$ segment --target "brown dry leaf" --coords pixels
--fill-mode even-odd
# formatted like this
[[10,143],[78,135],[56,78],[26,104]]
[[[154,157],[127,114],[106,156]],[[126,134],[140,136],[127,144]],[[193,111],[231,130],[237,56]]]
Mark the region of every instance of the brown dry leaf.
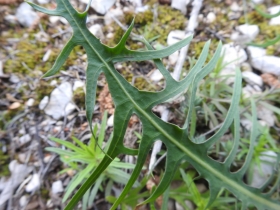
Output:
[[21,104],[20,102],[15,102],[11,104],[8,108],[8,109],[13,110],[18,108],[22,105]]
[[0,4],[12,4],[21,2],[24,0],[0,0]]
[[279,88],[280,88],[280,82],[277,77],[274,76],[274,75],[267,73],[265,73],[261,75],[262,78],[264,83],[267,84],[272,87]]
[[[153,187],[157,186],[160,181],[158,176],[155,176],[153,179],[152,177],[147,181],[146,186],[146,188],[150,191],[152,191]],[[156,199],[156,203],[160,208],[162,205],[163,201],[163,197],[162,195],[160,196]]]
[[113,114],[114,112],[114,106],[113,101],[111,95],[109,91],[108,84],[106,84],[103,89],[100,93],[98,98],[97,101],[99,102],[100,108],[100,112],[103,114],[105,110],[107,110],[109,114]]
[[136,115],[132,115],[128,123],[128,127],[130,127],[131,128],[134,124],[139,122],[138,117]]

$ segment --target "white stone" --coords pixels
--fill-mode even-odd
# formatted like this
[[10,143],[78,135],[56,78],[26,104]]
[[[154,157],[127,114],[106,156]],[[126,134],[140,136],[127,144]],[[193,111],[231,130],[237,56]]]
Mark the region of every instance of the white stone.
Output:
[[65,115],[67,115],[71,113],[76,109],[76,105],[74,105],[74,104],[70,102],[70,103],[67,104],[65,108]]
[[31,142],[31,136],[28,134],[26,134],[24,135],[19,138],[20,144],[24,144],[29,142],[30,140]]
[[265,50],[261,48],[249,46],[247,49],[251,58],[250,60],[253,67],[259,70],[264,73],[269,73],[273,74],[277,76],[280,76],[280,58],[275,56],[271,56],[265,55]]
[[188,13],[187,12],[187,4],[189,4],[190,0],[172,0],[171,5],[171,7],[179,10],[184,14]]
[[244,25],[240,25],[236,27],[237,31],[241,32],[243,35],[247,36],[250,41],[253,41],[259,33],[259,27],[256,25],[242,24]]
[[[23,182],[25,177],[32,171],[33,167],[25,165],[26,164],[19,164],[16,160],[12,160],[9,164],[9,169],[11,173],[11,174],[10,178],[9,178],[3,182],[1,177],[0,184],[1,188],[0,186],[2,192],[0,192],[0,207],[6,203],[6,201],[12,197],[13,197],[15,190],[18,186],[20,184]],[[5,185],[4,186],[4,187],[1,186]]]
[[20,82],[20,80],[18,76],[14,74],[10,74],[12,75],[10,76],[9,81],[15,84],[19,82]]
[[53,80],[50,82],[50,86],[57,86],[58,82],[57,84],[57,80]]
[[104,21],[106,26],[110,25],[111,23],[115,22],[114,19],[115,18],[119,20],[122,20],[124,18],[124,14],[122,10],[123,9],[117,8],[115,9],[110,9],[108,13],[106,13],[106,15],[104,17]]
[[179,52],[177,51],[172,54],[168,56],[169,63],[172,65],[175,65],[177,61],[179,56]]
[[277,154],[273,151],[265,151],[267,152],[263,152],[260,157],[260,164],[256,163],[254,164],[252,174],[252,179],[250,183],[250,185],[256,188],[260,188],[268,179],[274,172],[274,166],[277,160]]
[[19,202],[19,203],[21,207],[25,207],[28,203],[28,199],[26,195],[24,195],[20,197]]
[[230,10],[234,12],[238,12],[242,10],[242,9],[238,4],[238,3],[234,1],[231,5],[230,8]]
[[26,101],[26,106],[30,107],[34,105],[35,100],[33,98],[29,98],[27,102]]
[[243,88],[242,89],[243,98],[249,98],[253,96],[256,96],[262,94],[262,90],[258,87],[260,86],[254,85],[256,86],[252,86],[248,84]]
[[168,35],[167,40],[167,45],[170,45],[168,46],[172,45],[185,38],[185,31],[179,30],[173,30],[175,31],[171,31]]
[[210,11],[206,17],[206,22],[208,23],[212,23],[216,20],[216,16],[215,13],[211,12]]
[[57,23],[60,19],[60,17],[58,16],[51,16],[50,15],[49,20],[52,24]]
[[20,24],[24,26],[25,27],[30,27],[34,22],[34,21],[38,19],[39,17],[35,11],[34,11],[30,5],[25,2],[21,3],[16,12],[16,16]]
[[52,194],[58,194],[63,192],[64,191],[63,186],[63,184],[61,180],[59,180],[52,183]]
[[71,103],[73,93],[71,84],[69,82],[65,82],[61,84],[58,87],[54,89],[50,95],[50,99],[48,104],[47,105],[44,110],[46,114],[50,115],[51,116],[55,119],[57,120],[64,116],[65,116],[65,108],[70,101]]
[[261,4],[265,1],[263,0],[252,0],[253,3],[257,4]]
[[[280,15],[276,17],[270,19],[269,24],[270,25],[280,25]],[[268,9],[269,13],[272,14],[277,14],[280,10],[280,5],[276,6],[275,6]]]
[[275,122],[275,116],[273,112],[269,109],[265,107],[260,104],[258,105],[257,106],[257,117],[262,120],[266,122],[269,127],[270,127],[274,126]]
[[46,4],[50,2],[50,0],[37,0],[39,4]]
[[150,79],[155,82],[157,82],[164,78],[160,71],[158,69],[154,71],[153,71],[151,75],[150,74]]
[[[116,0],[105,0],[107,1],[101,0],[92,0],[91,7],[98,13],[102,15],[105,15],[110,8],[115,4]],[[86,4],[88,4],[89,1],[87,0],[79,0],[82,2]]]
[[39,105],[39,109],[42,110],[46,107],[49,101],[49,96],[44,96],[44,98],[40,101]]
[[148,5],[144,5],[146,6],[136,7],[135,12],[138,13],[142,13],[148,10],[149,8],[149,6]]
[[34,173],[30,181],[25,188],[25,191],[29,193],[33,192],[39,189],[40,187],[40,178],[39,174],[35,173],[35,175]]
[[4,20],[11,24],[17,24],[17,19],[15,15],[8,15],[10,14],[4,16]]
[[247,60],[247,55],[244,49],[237,45],[232,44],[234,43],[230,43],[228,44],[223,45],[222,50],[222,54],[224,54],[223,65],[226,65],[227,68],[235,68],[240,66],[240,64]]
[[114,119],[114,115],[112,115],[108,118],[107,123],[108,128],[109,127],[112,127],[113,125]]
[[75,91],[79,88],[84,88],[85,87],[85,83],[84,82],[80,80],[76,80],[74,83],[73,87],[73,91]]
[[49,48],[46,53],[44,55],[42,59],[43,62],[46,62],[49,58],[52,52],[51,48],[50,50]]
[[96,25],[92,25],[89,29],[90,32],[99,39],[103,40],[105,36],[104,36],[102,28],[103,27],[99,24],[94,24]]
[[246,72],[242,72],[242,75],[246,82],[252,85],[256,85],[261,86],[263,85],[263,81],[261,77],[258,75],[254,73],[249,71],[244,71]]

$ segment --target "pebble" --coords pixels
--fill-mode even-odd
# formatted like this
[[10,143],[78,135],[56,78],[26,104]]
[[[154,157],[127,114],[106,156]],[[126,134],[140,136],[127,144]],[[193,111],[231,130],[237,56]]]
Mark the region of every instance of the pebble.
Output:
[[99,39],[104,40],[105,37],[103,32],[102,27],[100,24],[96,24],[92,25],[89,29],[89,30],[93,35]]
[[[98,13],[102,15],[105,15],[110,8],[115,4],[116,0],[105,0],[107,1],[101,0],[92,0],[91,7]],[[86,4],[88,4],[89,1],[87,0],[78,0]]]
[[39,4],[46,4],[50,2],[50,0],[37,0]]
[[[280,25],[280,15],[276,17],[270,19],[269,24],[270,25]],[[270,14],[277,14],[280,10],[280,5],[277,6],[272,7],[271,6],[268,10]]]
[[29,142],[30,140],[31,142],[31,136],[28,134],[26,134],[24,135],[19,138],[20,144],[24,144]]
[[73,87],[73,91],[75,91],[79,88],[84,88],[85,87],[85,83],[84,82],[80,80],[76,80],[74,83]]
[[240,66],[240,64],[247,60],[247,55],[244,49],[237,45],[232,44],[234,43],[230,43],[228,44],[224,44],[222,48],[222,54],[224,54],[225,55],[223,61],[223,65],[226,65],[227,68],[231,67],[235,69],[238,66]]
[[171,5],[172,8],[179,10],[184,14],[186,15],[187,13],[187,5],[189,4],[190,0],[172,0]]
[[257,85],[261,87],[263,85],[263,81],[261,77],[258,75],[254,73],[249,71],[244,71],[246,72],[242,72],[242,75],[245,81],[250,84],[253,85]]
[[106,26],[109,26],[110,24],[115,22],[114,19],[115,18],[119,20],[122,20],[124,18],[124,14],[122,10],[123,9],[117,8],[113,9],[110,9],[108,13],[106,13],[106,15],[104,17],[104,21]]
[[114,122],[114,115],[112,115],[108,118],[107,123],[108,128],[109,127],[112,127]]
[[47,105],[49,101],[49,96],[44,96],[44,98],[40,101],[39,106],[39,108],[40,110],[44,110]]
[[[252,175],[252,179],[250,183],[250,185],[256,188],[260,188],[274,172],[274,166],[277,160],[277,154],[273,151],[266,151],[260,154],[260,163],[255,163],[253,167]],[[250,176],[251,175],[247,176],[250,177]]]
[[20,80],[18,76],[14,74],[11,74],[11,75],[9,79],[10,82],[15,84],[19,82],[20,82]]
[[167,40],[167,45],[169,46],[174,44],[183,39],[184,39],[185,35],[185,31],[181,30],[175,30],[171,31],[168,35]]
[[264,3],[264,0],[252,0],[252,2],[256,4],[260,4]]
[[206,23],[212,23],[216,20],[216,16],[215,13],[211,12],[210,11],[206,17]]
[[25,27],[29,27],[40,17],[37,14],[30,5],[25,2],[21,3],[16,11],[16,16],[20,24],[24,26]]
[[248,37],[250,41],[253,41],[259,33],[260,30],[259,29],[258,25],[254,25],[245,24],[241,25],[240,25],[236,27],[237,31],[241,32],[244,35]]
[[55,119],[57,120],[64,116],[65,114],[65,109],[69,102],[71,102],[73,93],[72,90],[72,86],[69,82],[65,82],[61,84],[56,88],[54,89],[50,95],[50,99],[48,104],[47,105],[44,110],[46,114],[51,116]]
[[63,192],[64,191],[62,182],[63,181],[59,180],[52,183],[52,189],[51,190],[52,194],[58,194]]
[[31,179],[25,188],[25,191],[29,193],[33,192],[39,189],[40,187],[40,177],[38,173],[34,173]]
[[151,75],[150,74],[150,79],[155,82],[157,82],[164,78],[160,71],[158,69],[154,71],[153,71]]
[[31,107],[34,105],[35,100],[32,98],[28,99],[28,101],[26,102],[26,106]]
[[251,64],[252,66],[257,69],[263,73],[269,73],[273,74],[277,76],[280,76],[280,57],[272,56],[265,55],[266,52],[265,49],[260,48],[251,46],[250,45],[247,49],[249,53],[251,60],[250,58]]
[[28,203],[28,197],[25,195],[24,195],[20,197],[19,202],[19,203],[21,207],[25,207]]
[[258,118],[266,122],[269,127],[271,127],[275,125],[275,116],[273,112],[269,109],[265,107],[260,104],[257,107],[257,114]]

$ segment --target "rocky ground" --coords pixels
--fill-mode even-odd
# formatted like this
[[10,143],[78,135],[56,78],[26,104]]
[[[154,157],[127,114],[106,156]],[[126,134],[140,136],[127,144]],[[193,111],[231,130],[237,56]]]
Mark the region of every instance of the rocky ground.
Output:
[[[85,72],[87,57],[82,47],[76,47],[65,63],[60,73],[49,78],[42,79],[43,74],[50,69],[63,46],[71,36],[71,29],[65,19],[55,16],[50,16],[34,11],[28,4],[18,0],[0,0],[0,150],[0,209],[62,209],[65,205],[62,200],[66,187],[81,167],[70,165],[62,162],[57,154],[46,150],[44,148],[61,146],[49,138],[53,137],[71,141],[71,137],[75,137],[87,144],[91,136],[85,114],[84,98],[85,94]],[[279,147],[280,117],[279,100],[280,74],[280,16],[270,17],[261,14],[253,3],[262,11],[268,14],[277,14],[280,10],[280,0],[262,0],[245,1],[231,0],[222,1],[216,0],[204,0],[198,19],[193,41],[190,45],[186,61],[182,69],[181,78],[187,75],[189,66],[193,66],[207,40],[212,39],[210,59],[219,41],[223,42],[223,57],[213,73],[203,80],[198,92],[197,113],[198,126],[196,132],[201,134],[216,127],[223,121],[231,94],[231,89],[236,67],[241,68],[243,79],[243,92],[240,106],[246,110],[250,104],[249,97],[253,96],[256,100],[258,111],[258,120],[264,127],[265,141],[259,146],[262,153],[257,153],[262,161],[269,154],[268,161],[275,162],[276,151]],[[184,37],[192,7],[191,2],[176,0],[115,0],[101,1],[95,0],[90,8],[87,23],[89,30],[104,43],[114,47],[135,15],[134,34],[142,35],[157,49],[173,44]],[[118,63],[114,66],[125,78],[139,89],[150,91],[158,91],[164,88],[164,79],[151,61],[137,62]],[[101,74],[98,81],[97,98],[94,114],[94,124],[100,127],[106,109],[108,118],[104,124],[106,128],[104,143],[108,140],[112,131],[114,107],[104,75]],[[88,209],[108,209],[108,202],[105,198],[109,195],[116,195],[122,186],[109,177],[102,182],[103,191],[99,190],[93,205]],[[182,126],[187,108],[185,95],[176,102],[164,104],[171,112],[167,121]],[[135,115],[130,121],[125,140],[132,148],[141,137],[141,124]],[[162,60],[172,72],[178,59],[179,51]],[[127,44],[129,48],[136,50],[144,49],[145,45],[131,36]],[[69,0],[80,12],[85,9],[87,0]],[[33,1],[48,8],[55,8],[55,1],[46,0]],[[241,121],[245,131],[250,129],[251,123],[244,114]],[[256,175],[251,184],[256,187],[264,180]],[[218,159],[223,159],[222,148],[219,154],[213,151],[211,155]],[[172,209],[184,209],[174,198]],[[121,161],[133,164],[135,160],[120,156]],[[208,190],[204,182],[196,184],[202,191]],[[273,170],[268,164],[262,164],[268,174]],[[160,177],[160,165],[155,174],[155,179]],[[161,106],[155,108],[155,113],[160,115]],[[227,87],[224,92],[217,93],[220,87]],[[189,201],[189,209],[195,209],[195,205]],[[110,183],[111,188],[106,187]]]

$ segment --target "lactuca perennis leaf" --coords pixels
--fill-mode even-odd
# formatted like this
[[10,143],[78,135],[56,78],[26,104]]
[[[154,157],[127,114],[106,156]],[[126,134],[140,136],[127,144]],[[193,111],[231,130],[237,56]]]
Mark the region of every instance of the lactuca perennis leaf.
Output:
[[[36,10],[52,15],[58,15],[66,18],[73,29],[73,35],[57,59],[53,67],[45,76],[50,76],[57,73],[74,46],[79,45],[83,46],[88,56],[88,65],[86,73],[87,80],[86,87],[86,113],[90,126],[92,122],[92,116],[95,100],[97,78],[102,71],[105,75],[115,104],[114,129],[112,141],[103,160],[69,202],[66,209],[73,209],[80,199],[93,184],[118,154],[138,155],[137,163],[128,183],[120,196],[111,208],[116,209],[136,181],[152,145],[158,139],[162,139],[167,149],[166,170],[160,183],[151,196],[141,204],[154,200],[166,190],[172,180],[174,172],[181,161],[185,160],[192,164],[197,170],[209,183],[211,193],[208,205],[209,207],[222,187],[230,191],[243,203],[243,207],[253,205],[260,209],[280,209],[279,202],[273,200],[269,197],[274,191],[269,194],[263,194],[261,189],[256,189],[246,185],[242,180],[252,156],[253,144],[243,167],[237,173],[231,173],[229,169],[238,148],[239,132],[239,114],[238,107],[241,90],[241,74],[237,69],[233,96],[231,104],[223,125],[216,134],[201,144],[194,143],[188,133],[188,127],[190,119],[188,115],[184,128],[180,128],[175,125],[164,122],[152,113],[153,106],[168,100],[185,91],[189,88],[191,93],[190,107],[194,106],[194,98],[198,82],[212,70],[218,61],[221,51],[221,44],[219,44],[213,57],[208,64],[204,64],[208,54],[210,42],[206,43],[196,64],[190,71],[187,77],[179,82],[175,81],[159,59],[171,54],[191,42],[191,36],[174,45],[161,50],[153,50],[147,43],[148,51],[133,51],[126,48],[125,44],[133,26],[133,22],[116,47],[110,48],[104,45],[90,33],[86,26],[86,12],[82,13],[77,12],[67,0],[57,0],[57,9],[49,10],[30,3]],[[127,82],[114,68],[113,62],[132,61],[141,61],[144,60],[154,60],[155,64],[166,79],[166,88],[159,92],[150,92],[140,91]],[[207,151],[228,129],[233,122],[235,131],[235,144],[227,160],[223,164],[216,161],[207,156]],[[143,137],[138,150],[127,149],[123,144],[123,139],[128,122],[132,114],[136,114],[141,120],[143,127]],[[256,111],[253,107],[253,128],[251,141],[255,141],[256,121]]]

